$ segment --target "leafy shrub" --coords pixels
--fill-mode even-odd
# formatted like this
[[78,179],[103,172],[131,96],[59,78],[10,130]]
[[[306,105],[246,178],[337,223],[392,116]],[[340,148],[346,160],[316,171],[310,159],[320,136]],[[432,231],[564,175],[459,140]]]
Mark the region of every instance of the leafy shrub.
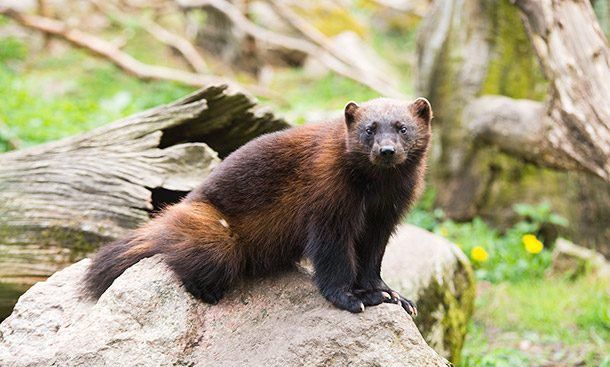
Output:
[[497,283],[503,281],[516,281],[543,276],[551,261],[551,255],[549,247],[551,239],[545,238],[545,233],[541,230],[546,226],[566,226],[567,222],[564,218],[552,212],[551,207],[547,202],[538,205],[518,204],[513,208],[521,219],[511,227],[504,231],[493,228],[480,218],[474,218],[471,222],[459,223],[445,218],[444,213],[438,209],[433,209],[434,197],[434,191],[428,191],[424,195],[418,206],[409,217],[409,222],[427,229],[447,238],[458,245],[470,258],[475,268],[477,278]]
[[8,37],[0,39],[0,63],[5,63],[9,61],[17,61],[24,60],[27,55],[27,48],[25,44],[14,37]]

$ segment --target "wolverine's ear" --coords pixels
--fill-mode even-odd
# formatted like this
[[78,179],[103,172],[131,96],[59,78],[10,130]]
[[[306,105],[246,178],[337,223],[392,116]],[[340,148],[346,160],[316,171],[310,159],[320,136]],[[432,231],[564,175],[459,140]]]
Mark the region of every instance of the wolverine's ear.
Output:
[[432,118],[432,111],[431,106],[428,100],[420,97],[415,100],[410,106],[410,111],[414,116],[418,117],[426,123],[429,124]]
[[345,115],[345,120],[348,126],[352,124],[355,120],[355,116],[356,112],[359,108],[359,107],[355,102],[351,101],[346,104],[344,111]]

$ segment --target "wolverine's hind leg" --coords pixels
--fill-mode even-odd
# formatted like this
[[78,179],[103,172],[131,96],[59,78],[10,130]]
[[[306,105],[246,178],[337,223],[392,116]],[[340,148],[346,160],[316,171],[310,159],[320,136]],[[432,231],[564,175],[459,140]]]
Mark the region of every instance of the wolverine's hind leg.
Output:
[[176,273],[188,291],[196,297],[208,303],[215,304],[220,300],[229,286],[240,276],[243,262],[242,255],[237,243],[236,237],[232,232],[228,222],[217,209],[210,204],[204,203],[183,203],[176,206],[170,222],[171,236],[175,238],[166,256],[167,263]]

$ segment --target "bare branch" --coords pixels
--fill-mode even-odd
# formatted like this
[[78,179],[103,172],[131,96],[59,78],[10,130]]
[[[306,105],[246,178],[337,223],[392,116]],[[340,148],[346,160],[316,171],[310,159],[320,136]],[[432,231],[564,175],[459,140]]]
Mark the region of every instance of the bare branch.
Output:
[[308,41],[274,32],[259,26],[251,22],[248,18],[243,15],[239,9],[230,3],[224,0],[176,0],[179,5],[185,8],[197,8],[208,6],[212,7],[226,15],[232,21],[234,25],[261,42],[276,47],[295,50],[302,52],[316,59],[329,69],[340,75],[353,80],[370,88],[384,95],[400,98],[406,98],[403,94],[391,86],[379,81],[371,75],[360,70],[351,67],[316,45]]
[[291,9],[284,1],[274,0],[266,0],[280,16],[294,28],[301,33],[305,37],[331,55],[352,68],[373,76],[378,79],[380,83],[384,83],[388,85],[392,85],[391,81],[384,79],[377,70],[372,70],[362,67],[351,58],[347,56],[345,52],[337,47],[330,39],[315,27],[308,22]]
[[74,45],[110,61],[127,73],[142,79],[146,79],[172,81],[195,87],[223,84],[227,84],[238,90],[247,90],[258,96],[271,96],[269,90],[258,86],[250,85],[241,85],[233,81],[214,76],[197,74],[167,67],[147,64],[143,63],[124,52],[111,43],[88,33],[75,29],[70,29],[62,22],[48,18],[23,14],[10,9],[0,9],[0,14],[7,15],[23,25],[63,39]]
[[[166,45],[177,50],[194,71],[198,73],[205,73],[208,69],[206,62],[194,45],[185,38],[177,34],[171,32],[152,20],[142,19],[138,19],[138,24],[145,30],[155,38]],[[116,20],[124,25],[128,22],[126,17],[122,16],[119,9],[111,9],[112,5],[106,1],[94,0],[90,0],[98,9],[109,17]]]
[[154,37],[165,44],[178,50],[193,69],[195,72],[202,73],[208,70],[208,66],[204,59],[194,45],[185,38],[169,31],[153,21],[144,21],[143,28]]
[[386,0],[372,0],[373,2],[382,7],[384,7],[394,11],[411,14],[420,18],[425,16],[425,12],[421,11],[418,7],[413,4],[396,4],[395,2]]

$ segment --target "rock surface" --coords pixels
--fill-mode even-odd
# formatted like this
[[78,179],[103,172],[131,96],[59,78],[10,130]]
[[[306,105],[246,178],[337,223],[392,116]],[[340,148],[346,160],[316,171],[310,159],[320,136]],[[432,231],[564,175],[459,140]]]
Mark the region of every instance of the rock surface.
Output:
[[391,287],[416,302],[419,312],[415,322],[428,344],[440,354],[455,364],[459,363],[461,350],[465,339],[467,326],[473,312],[475,295],[475,285],[474,274],[468,259],[458,247],[444,238],[412,225],[402,225],[390,241],[386,250],[382,267],[382,276]]
[[[189,296],[159,256],[142,261],[124,273],[96,303],[82,298],[78,289],[90,260],[83,260],[55,274],[45,282],[37,284],[21,297],[12,315],[0,325],[0,366],[102,366],[111,365],[140,366],[205,366],[209,365],[238,366],[348,366],[444,366],[448,363],[427,345],[410,317],[398,305],[386,304],[369,308],[360,314],[352,314],[334,308],[320,296],[306,273],[296,272],[245,282],[232,291],[216,307],[203,304]],[[459,309],[467,303],[471,282],[468,263],[456,247],[443,239],[411,226],[403,226],[389,245],[383,270],[388,281],[406,296],[419,300],[418,327],[428,327],[427,336],[444,355],[451,351],[446,347],[447,333],[454,335],[452,320],[470,316],[470,310]]]
[[610,280],[610,264],[601,253],[575,244],[563,238],[558,238],[553,249],[551,272],[557,274],[574,278],[584,275],[588,273],[592,273],[599,277]]

